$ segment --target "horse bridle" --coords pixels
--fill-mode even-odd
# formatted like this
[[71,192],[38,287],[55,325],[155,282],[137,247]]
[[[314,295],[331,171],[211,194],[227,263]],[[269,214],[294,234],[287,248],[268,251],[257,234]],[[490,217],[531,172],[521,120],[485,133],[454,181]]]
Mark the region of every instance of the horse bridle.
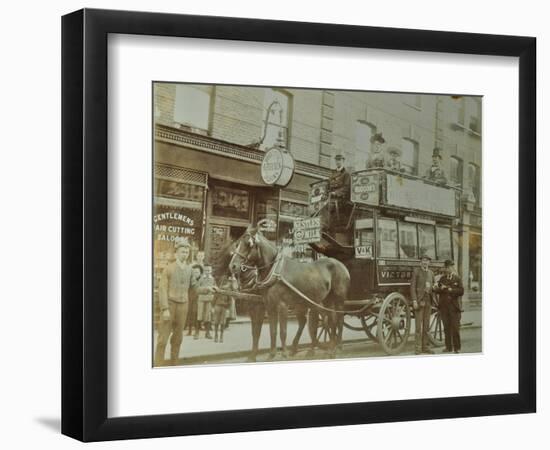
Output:
[[[246,256],[238,251],[239,245],[232,253],[240,257],[245,261],[240,266],[241,272],[246,272],[246,271],[255,269],[259,271],[270,267],[274,264],[277,259],[277,257],[271,262],[263,266],[255,266],[244,263],[249,263],[250,256],[250,252]],[[261,259],[261,247],[257,246],[255,239],[251,235],[250,238],[254,244],[251,246],[251,250],[255,244],[258,249],[259,258]]]

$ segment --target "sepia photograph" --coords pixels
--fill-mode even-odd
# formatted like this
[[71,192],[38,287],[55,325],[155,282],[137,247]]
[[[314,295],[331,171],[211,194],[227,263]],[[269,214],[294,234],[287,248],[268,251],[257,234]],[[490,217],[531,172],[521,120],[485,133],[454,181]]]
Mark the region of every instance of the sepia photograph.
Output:
[[462,353],[482,353],[482,97],[448,93],[408,93],[265,86],[215,85],[153,81],[153,236],[153,325],[153,367],[164,367],[389,357],[458,357]]

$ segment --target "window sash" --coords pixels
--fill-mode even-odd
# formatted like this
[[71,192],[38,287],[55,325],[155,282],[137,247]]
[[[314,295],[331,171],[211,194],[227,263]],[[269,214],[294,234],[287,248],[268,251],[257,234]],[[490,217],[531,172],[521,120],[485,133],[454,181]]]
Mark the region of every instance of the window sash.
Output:
[[398,258],[397,246],[398,242],[397,229],[397,221],[392,219],[378,219],[377,232],[377,255],[380,257]]

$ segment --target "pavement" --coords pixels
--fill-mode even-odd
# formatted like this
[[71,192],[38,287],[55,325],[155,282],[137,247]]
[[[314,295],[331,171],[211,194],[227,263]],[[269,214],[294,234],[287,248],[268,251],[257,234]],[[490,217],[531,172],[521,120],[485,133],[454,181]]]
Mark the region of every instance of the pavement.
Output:
[[[251,349],[252,338],[250,320],[248,316],[238,316],[236,320],[232,321],[224,333],[224,343],[216,343],[211,339],[205,339],[205,331],[201,331],[199,340],[195,340],[185,332],[179,356],[180,364],[199,364],[248,355]],[[482,324],[481,308],[477,306],[464,305],[466,310],[462,313],[461,328],[480,328]],[[360,342],[370,340],[363,330],[355,331],[344,327],[343,334],[343,343]],[[266,319],[262,328],[259,345],[260,353],[268,353],[270,346],[269,325]],[[297,321],[289,317],[287,332],[287,345],[290,346],[297,329]],[[307,324],[300,340],[300,348],[306,347],[311,342],[308,331]],[[346,317],[346,321],[355,325],[360,325],[359,319]],[[414,339],[414,319],[412,320],[409,339]],[[154,342],[155,346],[157,337],[155,331]],[[277,337],[277,345],[280,345],[279,337]],[[166,354],[169,354],[169,343]]]

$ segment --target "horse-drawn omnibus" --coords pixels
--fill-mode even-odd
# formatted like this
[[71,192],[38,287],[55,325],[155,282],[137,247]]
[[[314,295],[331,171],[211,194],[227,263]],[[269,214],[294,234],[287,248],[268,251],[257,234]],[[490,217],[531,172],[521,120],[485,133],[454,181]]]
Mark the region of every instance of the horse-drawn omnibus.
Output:
[[[345,306],[346,313],[344,323],[347,328],[363,331],[372,339],[378,342],[388,354],[398,354],[406,346],[414,313],[410,299],[410,282],[414,268],[419,266],[421,256],[428,255],[431,259],[431,267],[435,273],[443,267],[444,259],[455,259],[453,240],[453,226],[459,213],[459,190],[411,175],[384,169],[371,169],[352,173],[349,200],[331,198],[327,181],[320,181],[311,185],[310,204],[312,215],[320,218],[320,240],[309,243],[318,253],[338,259],[347,267],[351,278],[350,291]],[[443,331],[435,297],[430,322],[429,337],[434,346],[442,345]]]

